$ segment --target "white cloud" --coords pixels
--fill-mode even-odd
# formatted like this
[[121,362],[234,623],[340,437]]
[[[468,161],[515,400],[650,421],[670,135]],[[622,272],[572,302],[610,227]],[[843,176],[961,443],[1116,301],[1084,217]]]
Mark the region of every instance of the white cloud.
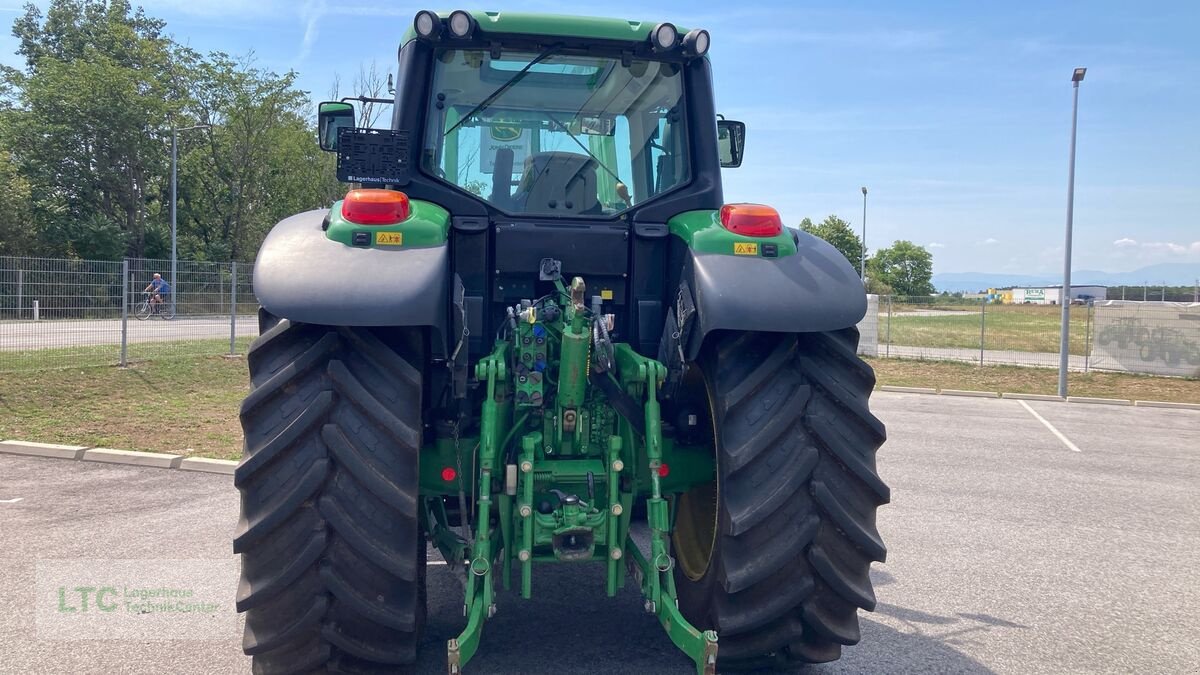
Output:
[[934,249],[935,248],[945,248],[944,244],[937,242],[932,242],[927,244],[926,248]]
[[993,245],[999,243],[999,240],[994,238],[990,237],[979,243],[982,245]]
[[1122,238],[1117,240],[1112,243],[1118,247],[1126,247],[1137,246],[1137,241],[1133,239],[1129,238]]
[[1149,242],[1141,244],[1143,248],[1155,251],[1165,252],[1173,254],[1184,254],[1188,252],[1190,248],[1194,250],[1200,250],[1200,247],[1196,247],[1195,244],[1200,244],[1198,241],[1192,245],[1180,244],[1172,242]]
[[318,35],[320,22],[325,16],[327,9],[325,0],[306,0],[300,9],[299,15],[305,26],[300,52],[296,59],[297,63],[304,61],[310,53]]

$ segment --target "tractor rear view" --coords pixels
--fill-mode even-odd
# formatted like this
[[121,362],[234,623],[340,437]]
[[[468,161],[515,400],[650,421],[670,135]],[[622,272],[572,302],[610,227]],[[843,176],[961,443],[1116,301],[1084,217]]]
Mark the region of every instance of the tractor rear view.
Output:
[[236,606],[246,614],[244,645],[256,672],[391,671],[415,661],[425,619],[425,549],[431,543],[465,580],[464,628],[446,647],[448,671],[457,674],[475,657],[486,663],[485,623],[496,611],[519,612],[537,591],[538,569],[548,563],[577,564],[580,579],[602,576],[608,597],[630,585],[698,672],[830,661],[859,639],[857,611],[875,607],[869,565],[886,557],[874,516],[889,494],[874,465],[885,428],[867,409],[875,375],[855,354],[866,299],[856,273],[836,249],[806,234],[786,230],[772,207],[724,202],[720,168],[740,165],[746,127],[716,115],[705,31],[624,20],[455,11],[418,13],[400,48],[392,121],[388,129],[355,128],[351,101],[322,103],[319,143],[337,154],[339,179],[360,185],[329,209],[299,214],[277,224],[263,244],[254,270],[262,333],[248,354],[252,389],[241,409],[247,452],[235,475],[243,509],[234,544],[243,568]]

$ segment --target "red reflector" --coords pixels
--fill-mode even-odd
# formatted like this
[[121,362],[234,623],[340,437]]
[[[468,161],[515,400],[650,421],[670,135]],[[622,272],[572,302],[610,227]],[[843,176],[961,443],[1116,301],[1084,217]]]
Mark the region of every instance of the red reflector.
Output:
[[398,223],[407,219],[410,213],[410,203],[406,194],[397,191],[380,189],[357,189],[349,191],[342,204],[342,216],[350,222],[362,225],[388,225]]
[[457,476],[456,470],[452,467],[446,467],[442,469],[441,474],[442,480],[446,482],[450,482],[455,480]]
[[769,237],[778,235],[782,232],[783,226],[779,213],[772,207],[760,204],[740,203],[724,205],[720,210],[719,216],[722,226],[733,233],[755,237]]
[[661,463],[657,470],[659,477],[668,477],[670,470],[668,464],[664,463]]

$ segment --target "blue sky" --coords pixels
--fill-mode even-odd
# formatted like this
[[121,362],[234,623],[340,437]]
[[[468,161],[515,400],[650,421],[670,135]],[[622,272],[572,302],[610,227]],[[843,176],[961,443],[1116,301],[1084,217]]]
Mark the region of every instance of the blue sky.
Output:
[[[1200,3],[1024,2],[795,2],[761,3],[660,2],[650,11],[641,3],[618,0],[578,12],[667,21],[711,31],[719,111],[749,125],[746,164],[725,173],[726,199],[775,204],[788,224],[836,213],[859,229],[862,216],[861,186],[868,186],[868,244],[872,249],[904,237],[931,248],[937,272],[1051,273],[1061,268],[1073,67],[1090,68],[1081,89],[1075,223],[1075,268],[1123,271],[1158,262],[1200,262],[1200,39]],[[142,6],[168,22],[168,32],[196,49],[255,54],[260,65],[279,71],[295,69],[316,100],[325,97],[337,72],[345,86],[364,61],[392,71],[400,36],[419,7],[405,2],[246,0],[145,0]],[[516,11],[571,12],[567,3],[515,0],[491,7]],[[4,31],[0,59],[16,65],[15,41]],[[8,24],[19,10],[14,0],[0,0],[0,21]]]

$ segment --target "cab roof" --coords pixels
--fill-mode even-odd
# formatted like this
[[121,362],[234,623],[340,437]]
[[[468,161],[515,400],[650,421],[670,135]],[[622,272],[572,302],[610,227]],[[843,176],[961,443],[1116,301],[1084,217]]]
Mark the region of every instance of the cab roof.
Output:
[[[465,10],[477,21],[480,32],[560,37],[637,42],[646,40],[654,26],[659,22],[536,13]],[[402,45],[417,37],[411,22],[402,37]],[[448,18],[450,11],[438,11],[438,15],[444,19]],[[677,27],[681,36],[687,32],[683,27]]]

